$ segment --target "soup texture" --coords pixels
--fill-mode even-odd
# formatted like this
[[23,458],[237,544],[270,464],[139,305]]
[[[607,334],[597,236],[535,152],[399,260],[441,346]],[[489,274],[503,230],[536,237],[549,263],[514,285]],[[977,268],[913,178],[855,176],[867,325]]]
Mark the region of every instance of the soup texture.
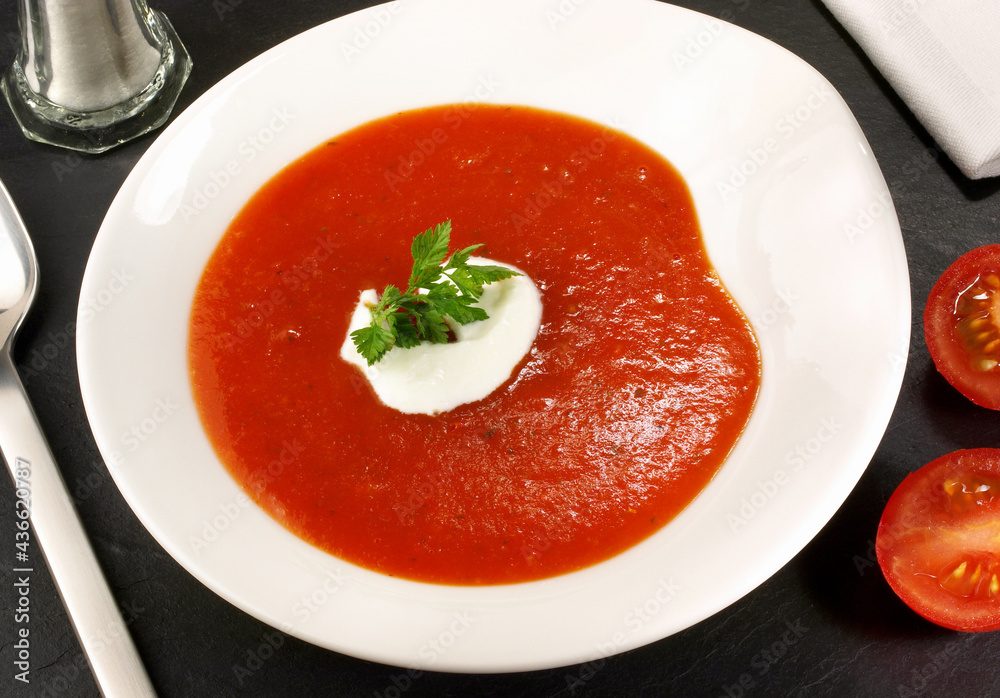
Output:
[[[296,535],[344,560],[384,574],[433,583],[477,585],[523,582],[579,570],[630,548],[669,522],[707,485],[733,447],[752,412],[760,381],[759,351],[751,329],[708,261],[690,194],[680,174],[656,152],[618,131],[574,117],[526,107],[451,105],[398,113],[332,138],[276,174],[236,216],[207,265],[194,298],[189,337],[189,375],[204,427],[222,463],[257,504]],[[400,413],[381,404],[358,369],[339,358],[351,313],[362,289],[407,285],[413,235],[451,219],[453,249],[484,242],[477,254],[524,269],[542,292],[542,323],[533,346],[506,383],[486,398],[434,416]]]

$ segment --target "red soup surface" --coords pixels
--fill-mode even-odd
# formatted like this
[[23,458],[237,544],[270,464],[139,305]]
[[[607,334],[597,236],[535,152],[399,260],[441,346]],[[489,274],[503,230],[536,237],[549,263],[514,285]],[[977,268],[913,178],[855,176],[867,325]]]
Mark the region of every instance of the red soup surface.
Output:
[[[194,301],[189,340],[190,375],[201,418],[220,459],[253,500],[291,532],[346,561],[393,576],[431,582],[470,585],[524,582],[577,570],[627,550],[674,518],[709,482],[735,444],[751,413],[760,382],[759,350],[746,320],[707,260],[690,194],[678,173],[656,152],[620,132],[574,117],[524,107],[444,106],[395,114],[331,139],[281,171],[255,195],[233,221],[207,266]],[[361,373],[338,356],[360,291],[407,283],[412,236],[450,218],[453,249],[484,242],[478,254],[522,268],[542,291],[543,321],[534,346],[505,384],[483,400],[434,416],[402,414],[380,403]]]

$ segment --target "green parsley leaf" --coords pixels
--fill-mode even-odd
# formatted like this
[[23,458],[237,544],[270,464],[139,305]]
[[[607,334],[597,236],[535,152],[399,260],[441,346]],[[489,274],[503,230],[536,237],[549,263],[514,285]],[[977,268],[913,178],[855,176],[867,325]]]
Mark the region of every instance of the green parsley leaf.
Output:
[[[392,313],[392,329],[395,334],[395,345],[404,348],[410,348],[419,345],[421,339],[416,326],[409,315],[402,313]],[[381,359],[385,352],[373,360],[366,356],[370,366],[371,365]],[[362,351],[362,356],[365,356]]]
[[360,354],[368,359],[370,365],[378,361],[392,347],[394,339],[394,333],[382,327],[372,324],[372,325],[359,329],[351,333],[351,337]]
[[450,330],[447,320],[463,325],[488,318],[487,312],[475,304],[481,296],[485,286],[496,281],[520,275],[520,273],[497,265],[469,265],[469,256],[482,245],[469,246],[447,257],[450,244],[451,220],[432,227],[415,237],[411,246],[411,254],[414,261],[407,289],[403,291],[392,285],[387,286],[371,310],[372,324],[351,333],[351,338],[358,351],[370,366],[375,364],[393,347],[409,348],[417,346],[420,342],[445,343],[449,342]]
[[517,274],[508,268],[495,265],[472,265],[467,268],[472,280],[480,286],[484,286],[497,281],[509,278]]
[[445,260],[450,242],[451,221],[447,221],[431,228],[415,237],[411,247],[411,252],[414,262],[409,282],[409,288],[426,288],[440,277],[442,264]]
[[466,265],[472,252],[482,246],[482,244],[477,244],[465,248],[453,254],[448,263],[446,269],[462,267]]

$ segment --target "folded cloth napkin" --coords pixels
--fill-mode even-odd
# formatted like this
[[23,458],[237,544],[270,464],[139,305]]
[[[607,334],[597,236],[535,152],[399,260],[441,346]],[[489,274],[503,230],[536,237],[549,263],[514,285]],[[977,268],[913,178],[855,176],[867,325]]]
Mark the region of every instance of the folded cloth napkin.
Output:
[[822,0],[851,34],[937,142],[967,177],[976,179],[1000,175],[1000,4],[995,0]]

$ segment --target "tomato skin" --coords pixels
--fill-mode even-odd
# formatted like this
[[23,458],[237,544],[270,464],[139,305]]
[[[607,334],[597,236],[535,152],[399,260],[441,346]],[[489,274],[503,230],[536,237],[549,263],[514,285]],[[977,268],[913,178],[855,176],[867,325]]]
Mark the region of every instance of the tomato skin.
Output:
[[[968,319],[960,309],[959,297],[978,296],[970,291],[981,279],[1000,278],[1000,243],[971,250],[955,261],[936,282],[928,298],[924,314],[925,340],[937,370],[957,389],[975,404],[995,410],[1000,408],[1000,344],[990,348],[989,342],[1000,337],[1000,289],[982,283],[983,294],[990,297],[978,302],[986,309],[979,309],[986,332],[968,330]],[[994,365],[986,370],[980,368],[984,363]]]
[[1000,449],[983,448],[956,451],[936,459],[906,477],[889,499],[880,522],[876,542],[877,559],[890,586],[909,607],[933,623],[955,630],[974,632],[1000,629]]

